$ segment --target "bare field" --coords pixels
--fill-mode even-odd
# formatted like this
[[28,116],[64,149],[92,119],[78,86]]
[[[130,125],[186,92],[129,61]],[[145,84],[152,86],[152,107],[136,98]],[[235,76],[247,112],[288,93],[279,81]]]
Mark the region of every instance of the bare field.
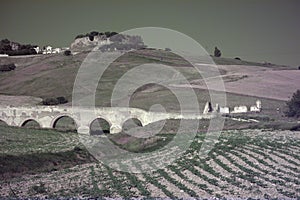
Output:
[[[276,69],[258,66],[232,65],[218,65],[219,69],[226,71],[226,74],[221,76],[224,82],[226,92],[231,93],[240,94],[265,98],[287,101],[298,88],[299,90],[300,82],[300,70],[288,70]],[[194,80],[192,88],[197,88],[206,89],[206,86],[204,80]],[[218,91],[219,89],[217,83],[214,78],[210,78],[205,81],[209,83],[212,89]],[[177,87],[186,87],[182,85]]]
[[[151,173],[133,174],[116,171],[100,163],[84,163],[64,168],[54,168],[50,171],[25,174],[12,178],[5,178],[0,181],[0,196],[21,198],[28,197],[53,198],[58,197],[78,197],[82,198],[97,197],[123,198],[136,197],[187,198],[194,197],[211,198],[216,197],[223,198],[255,198],[259,199],[266,198],[295,199],[300,197],[300,132],[252,130],[239,130],[234,131],[224,131],[215,146],[206,158],[199,158],[198,153],[205,135],[198,134],[185,154],[167,167]],[[21,156],[33,152],[39,152],[43,145],[43,141],[49,141],[42,152],[64,152],[79,144],[74,135],[66,133],[62,134],[53,133],[49,134],[40,130],[40,137],[37,131],[32,135],[29,130],[26,135],[21,135],[17,141],[9,141],[10,135],[13,130],[9,130],[8,137],[0,141],[6,145],[5,152],[3,148],[0,153],[7,155],[12,154]],[[26,145],[26,141],[30,139],[40,141],[31,146],[30,151]],[[132,161],[134,168],[141,168],[140,161]],[[7,147],[16,145],[17,151]],[[51,163],[51,159],[47,162]]]
[[16,96],[4,95],[0,95],[0,105],[3,106],[33,106],[38,104],[42,102],[42,100],[41,98],[26,96]]

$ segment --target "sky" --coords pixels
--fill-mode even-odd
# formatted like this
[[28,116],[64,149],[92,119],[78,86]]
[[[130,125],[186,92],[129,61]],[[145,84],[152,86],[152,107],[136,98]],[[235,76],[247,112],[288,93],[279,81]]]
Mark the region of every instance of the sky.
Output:
[[76,35],[96,30],[100,32],[111,31],[120,32],[139,27],[160,27],[172,29],[184,33],[197,41],[212,55],[215,45],[221,50],[224,57],[239,57],[245,60],[300,66],[300,1],[296,0],[71,0],[1,0],[0,9],[0,39],[8,39],[15,42],[35,44],[40,46],[49,45],[57,47],[69,46],[73,41]]

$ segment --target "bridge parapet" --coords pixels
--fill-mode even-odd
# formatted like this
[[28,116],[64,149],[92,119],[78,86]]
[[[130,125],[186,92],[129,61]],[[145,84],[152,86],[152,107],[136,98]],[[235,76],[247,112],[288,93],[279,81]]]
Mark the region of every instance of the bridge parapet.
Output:
[[171,119],[209,119],[213,117],[212,115],[208,114],[172,113],[154,112],[150,112],[137,108],[111,107],[101,107],[97,108],[87,107],[55,106],[43,106],[21,107],[14,107],[10,106],[2,107],[0,105],[0,119],[6,123],[11,126],[21,126],[28,120],[33,120],[40,124],[40,128],[54,128],[54,125],[59,118],[66,116],[72,118],[75,122],[77,126],[77,131],[79,132],[90,133],[90,127],[93,121],[98,118],[102,118],[108,122],[111,128],[111,133],[116,133],[121,131],[124,122],[129,119],[134,118],[138,119],[142,124],[144,126],[151,123],[162,120]]

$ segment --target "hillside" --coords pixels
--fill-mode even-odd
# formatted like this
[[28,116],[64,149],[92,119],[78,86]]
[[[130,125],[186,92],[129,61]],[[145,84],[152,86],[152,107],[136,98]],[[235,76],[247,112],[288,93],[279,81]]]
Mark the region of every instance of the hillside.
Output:
[[[23,95],[43,98],[52,97],[65,96],[70,102],[72,97],[73,84],[78,70],[83,60],[87,56],[88,52],[82,52],[75,55],[67,56],[59,54],[0,58],[0,64],[15,63],[17,67],[14,71],[4,73],[0,73],[0,93],[6,95]],[[299,84],[295,83],[291,84],[288,74],[294,74],[295,78],[300,71],[293,70],[295,68],[274,65],[249,62],[226,58],[213,58],[217,64],[221,74],[224,78],[225,84],[234,84],[235,87],[228,88],[227,99],[228,106],[243,105],[253,105],[257,97],[261,97],[265,111],[273,110],[284,105],[282,100],[286,100],[294,91]],[[98,85],[95,102],[97,106],[110,106],[111,93],[116,82],[123,74],[135,66],[147,63],[158,63],[172,66],[186,77],[193,85],[197,94],[200,106],[203,108],[205,103],[210,100],[207,88],[200,85],[201,77],[195,69],[188,63],[172,53],[160,50],[143,49],[138,51],[132,52],[120,58],[111,65],[105,72]],[[162,104],[169,111],[178,111],[179,106],[174,95],[167,89],[157,85],[149,85],[141,88],[131,97],[131,106],[145,109],[149,109],[154,104]],[[279,74],[273,79],[267,80],[270,84],[265,88],[269,91],[256,92],[256,88],[260,89],[259,82],[255,79],[256,75],[264,73],[266,77],[269,74]],[[284,86],[284,98],[274,95],[270,92],[277,90],[278,84],[273,84],[281,78],[280,84]],[[178,85],[173,87],[179,91],[184,89],[185,85]],[[243,85],[250,85],[247,90],[241,89]],[[201,67],[204,73],[211,67]],[[279,75],[285,73],[287,77]]]
[[[232,199],[254,197],[260,199],[264,198],[295,199],[300,196],[299,183],[300,146],[299,123],[283,116],[286,96],[293,92],[300,84],[298,79],[300,70],[282,66],[249,62],[226,58],[214,58],[227,90],[227,106],[232,107],[238,105],[253,105],[258,98],[262,101],[263,110],[259,113],[236,114],[226,117],[224,127],[214,147],[205,158],[199,156],[199,150],[204,141],[210,121],[200,119],[197,132],[186,152],[165,168],[153,172],[133,173],[121,172],[111,168],[96,160],[85,148],[81,142],[78,134],[68,131],[75,129],[75,123],[69,118],[61,118],[54,130],[35,129],[34,124],[26,124],[24,128],[8,127],[0,123],[0,196],[4,198],[66,198],[70,197],[83,198],[127,198],[131,197],[144,198],[189,198],[193,197],[210,198],[225,198]],[[78,69],[89,52],[83,52],[70,56],[65,56],[61,54],[49,55],[24,56],[0,58],[0,64],[16,63],[16,70],[0,73],[0,97],[1,105],[27,105],[40,103],[40,98],[65,96],[71,106],[73,85]],[[128,70],[145,63],[157,63],[171,66],[185,76],[191,84],[197,96],[201,111],[205,103],[210,100],[210,94],[219,94],[218,87],[209,93],[200,75],[188,62],[169,52],[158,50],[143,49],[118,58],[104,73],[97,88],[95,102],[96,106],[110,106],[111,94],[115,84]],[[98,140],[106,137],[120,148],[146,156],[126,162],[118,162],[113,166],[129,166],[131,170],[142,170],[145,164],[156,167],[148,153],[162,148],[171,142],[178,130],[181,120],[167,120],[161,130],[161,121],[135,129],[149,134],[154,130],[160,130],[160,132],[147,138],[139,138],[126,132],[116,134],[92,135],[83,139]],[[153,104],[161,104],[168,112],[177,112],[181,109],[174,94],[166,88],[155,84],[147,84],[135,91],[130,100],[130,106],[148,110]],[[185,84],[169,84],[170,88],[180,93],[187,89]],[[209,73],[213,66],[194,63],[204,73]],[[187,127],[183,132],[178,133],[179,141],[183,141],[190,131]],[[154,158],[159,157],[160,153],[154,153]],[[206,81],[214,81],[215,76]],[[127,130],[125,124],[122,130]],[[148,74],[141,74],[142,78]],[[190,106],[190,110],[196,109]]]

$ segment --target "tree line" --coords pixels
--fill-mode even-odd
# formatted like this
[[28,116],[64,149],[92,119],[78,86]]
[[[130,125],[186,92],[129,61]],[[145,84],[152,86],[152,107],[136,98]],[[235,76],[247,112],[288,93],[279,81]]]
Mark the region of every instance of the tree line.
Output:
[[10,56],[21,55],[28,55],[37,54],[37,53],[34,48],[38,46],[36,45],[26,44],[22,44],[15,42],[13,42],[7,39],[4,39],[0,41],[0,54],[6,54]]

